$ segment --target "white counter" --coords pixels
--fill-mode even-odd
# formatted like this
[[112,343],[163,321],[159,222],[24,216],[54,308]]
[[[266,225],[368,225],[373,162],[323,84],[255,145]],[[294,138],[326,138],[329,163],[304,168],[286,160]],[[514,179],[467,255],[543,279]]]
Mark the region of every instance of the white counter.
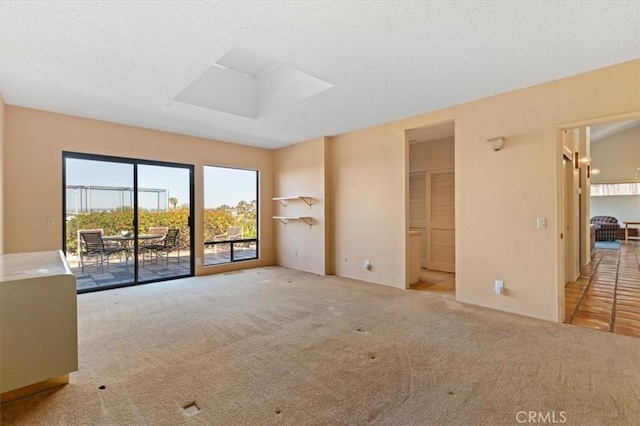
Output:
[[46,389],[48,383],[62,384],[68,382],[68,374],[78,369],[77,323],[77,304],[76,281],[61,251],[47,251],[41,252],[0,255],[0,393],[3,401],[12,399],[8,394],[14,394],[22,388],[35,390],[26,394]]

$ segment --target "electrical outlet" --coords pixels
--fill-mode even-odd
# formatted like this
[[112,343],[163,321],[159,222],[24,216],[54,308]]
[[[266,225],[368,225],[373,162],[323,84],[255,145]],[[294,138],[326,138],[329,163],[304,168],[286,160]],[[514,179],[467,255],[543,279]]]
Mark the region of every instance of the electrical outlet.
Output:
[[47,217],[47,226],[52,227],[54,226],[54,218],[52,217]]
[[201,258],[196,258],[196,265],[199,266],[203,263],[202,262]]
[[542,229],[546,228],[546,218],[542,217],[538,217],[540,218],[537,218],[537,227],[538,229]]

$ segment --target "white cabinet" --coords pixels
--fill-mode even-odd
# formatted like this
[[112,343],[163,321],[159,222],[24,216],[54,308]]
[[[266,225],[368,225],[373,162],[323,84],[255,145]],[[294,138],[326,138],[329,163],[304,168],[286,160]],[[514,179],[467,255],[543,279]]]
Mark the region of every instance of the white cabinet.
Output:
[[0,391],[3,401],[26,395],[68,382],[68,374],[78,369],[77,318],[77,304],[76,281],[61,251],[46,251],[41,252],[0,255]]

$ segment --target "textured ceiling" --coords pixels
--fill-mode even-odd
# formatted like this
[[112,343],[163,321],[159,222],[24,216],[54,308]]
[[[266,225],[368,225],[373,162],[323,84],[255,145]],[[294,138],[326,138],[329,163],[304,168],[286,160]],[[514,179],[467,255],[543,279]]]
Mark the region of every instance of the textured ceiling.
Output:
[[[330,136],[626,61],[640,57],[640,2],[558,2],[554,1],[444,2],[393,1],[385,2],[224,2],[28,1],[0,1],[0,92],[7,104],[16,105],[178,133],[264,147],[279,147],[320,136]],[[177,102],[172,99],[233,47],[240,47],[328,82],[336,87],[257,119],[244,118]]]

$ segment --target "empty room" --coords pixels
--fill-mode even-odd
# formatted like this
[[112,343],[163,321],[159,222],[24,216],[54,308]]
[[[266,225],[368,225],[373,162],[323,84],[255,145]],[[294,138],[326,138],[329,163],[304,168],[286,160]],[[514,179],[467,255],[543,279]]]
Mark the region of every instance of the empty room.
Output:
[[636,424],[640,415],[638,352],[640,348],[640,204],[638,121],[640,117],[640,4],[636,2],[396,2],[0,1],[0,424],[5,425],[371,425]]

